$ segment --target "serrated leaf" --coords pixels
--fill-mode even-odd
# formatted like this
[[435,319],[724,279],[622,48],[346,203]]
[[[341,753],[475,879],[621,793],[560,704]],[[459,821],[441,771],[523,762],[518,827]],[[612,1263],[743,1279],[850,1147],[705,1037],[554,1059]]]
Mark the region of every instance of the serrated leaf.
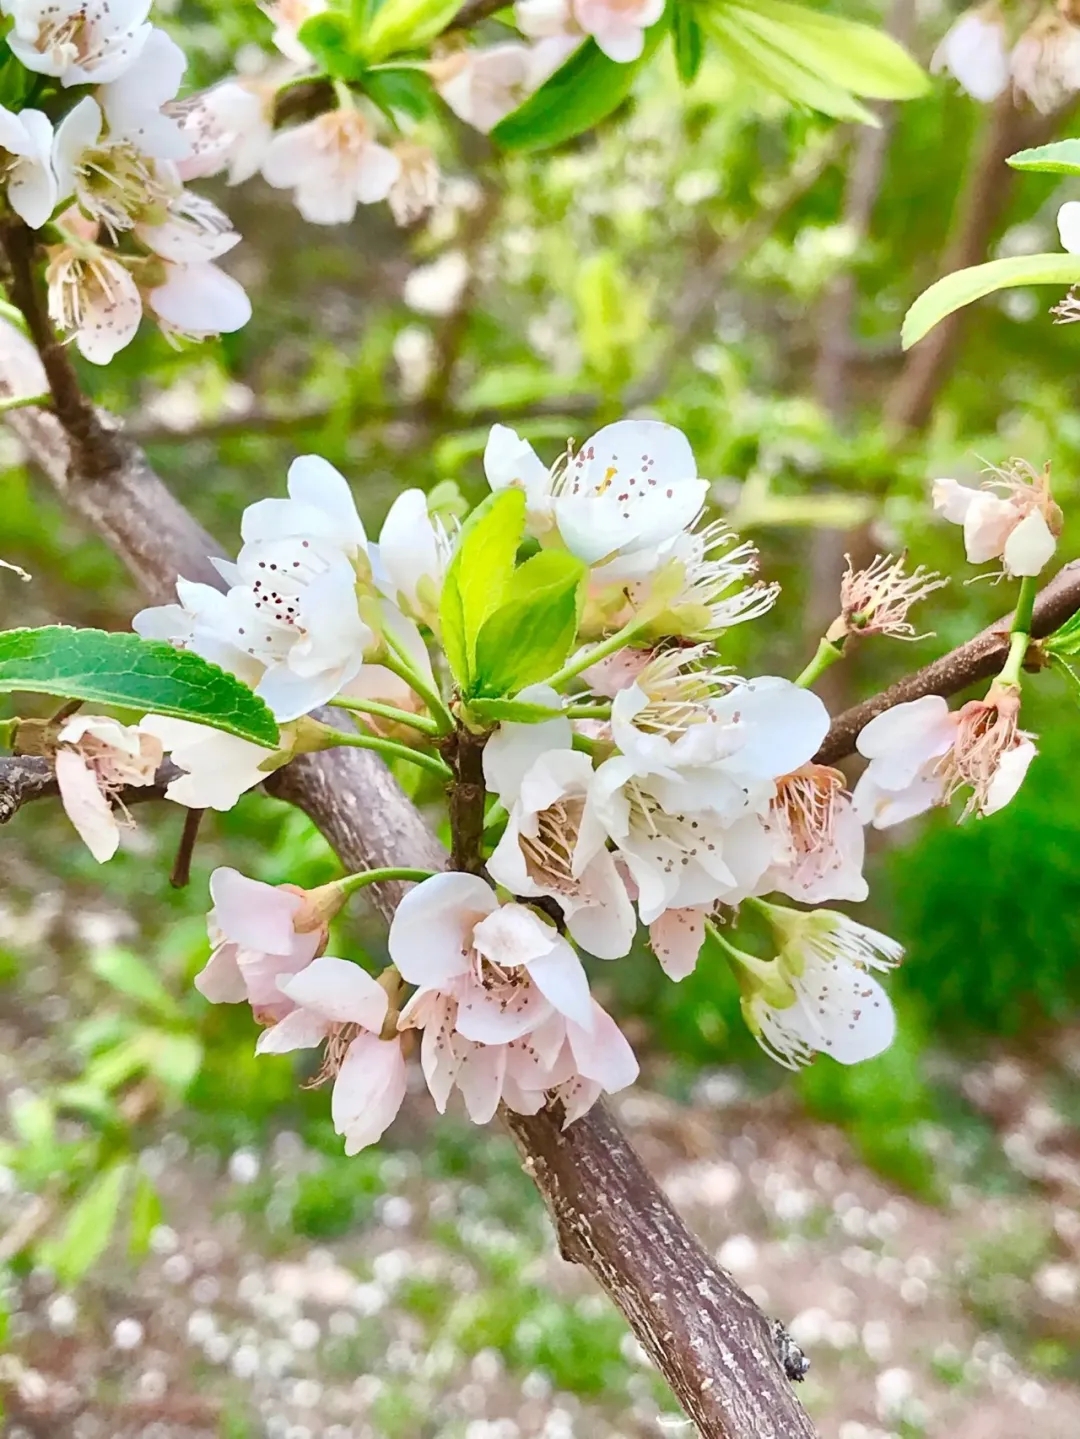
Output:
[[1080,256],[1066,253],[1049,253],[1009,257],[989,262],[955,272],[936,282],[914,302],[904,319],[901,335],[903,348],[908,349],[923,337],[948,315],[980,298],[1004,289],[1028,285],[1051,284],[1064,287],[1080,282]]
[[232,675],[190,651],[180,650],[162,642],[144,640],[134,634],[54,626],[37,629],[17,629],[0,632],[0,693],[26,691],[186,719],[219,729],[267,748],[276,748],[279,734],[272,713],[262,700]]
[[644,51],[639,59],[626,63],[611,61],[590,38],[541,86],[519,107],[491,130],[491,139],[503,149],[527,153],[557,146],[594,127],[614,111],[629,96],[638,73],[651,57],[666,32],[666,22],[662,20],[646,31]]
[[507,586],[503,604],[486,620],[477,638],[474,691],[476,696],[497,698],[514,693],[555,673],[565,661],[576,639],[587,566],[565,551],[548,550],[539,552],[518,569]]
[[132,951],[121,948],[110,948],[96,951],[91,958],[91,968],[96,975],[113,988],[153,1010],[164,1019],[175,1020],[179,1014],[179,1007],[149,965]]
[[806,70],[854,95],[886,100],[915,98],[927,92],[930,78],[898,41],[872,26],[782,0],[753,0],[753,5],[735,4],[745,24],[755,31],[765,43],[782,51]]
[[140,1172],[136,1179],[132,1202],[128,1244],[129,1255],[136,1260],[143,1258],[149,1252],[151,1236],[154,1230],[161,1222],[163,1215],[161,1200],[153,1184],[145,1174]]
[[391,54],[402,50],[419,48],[432,40],[450,24],[461,7],[462,0],[385,0],[374,15],[361,41],[361,49],[369,61],[376,62]]
[[1023,150],[1008,157],[1006,163],[1016,170],[1064,174],[1080,174],[1080,138],[1070,138]]
[[54,1269],[61,1284],[69,1286],[75,1284],[84,1277],[106,1250],[115,1227],[125,1187],[131,1168],[130,1161],[123,1161],[112,1166],[97,1177],[69,1213],[61,1237],[44,1247],[45,1262]]
[[683,84],[690,85],[695,79],[700,69],[704,54],[704,34],[692,7],[685,0],[674,7],[672,17],[672,34],[677,71]]
[[444,582],[440,603],[441,638],[452,672],[463,689],[468,690],[473,675],[477,636],[485,620],[500,605],[524,530],[526,501],[523,491],[512,487],[492,494],[482,502],[464,524]]

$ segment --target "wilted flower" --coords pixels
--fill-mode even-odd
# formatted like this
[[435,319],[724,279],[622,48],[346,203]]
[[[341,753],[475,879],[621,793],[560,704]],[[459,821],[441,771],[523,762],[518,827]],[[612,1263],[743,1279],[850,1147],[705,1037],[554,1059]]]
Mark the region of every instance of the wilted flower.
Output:
[[1028,98],[1037,110],[1046,114],[1053,112],[1080,89],[1080,30],[1063,15],[1048,8],[1039,14],[1019,39],[1012,52],[1011,67],[1013,82],[1017,91]]
[[219,730],[184,720],[151,714],[144,717],[140,727],[158,739],[184,774],[169,783],[165,798],[194,809],[229,810],[238,802],[240,795],[264,781],[269,773],[262,766],[273,760],[278,752]]
[[809,762],[778,780],[765,825],[774,844],[774,859],[758,887],[760,894],[777,891],[809,905],[827,900],[863,901],[869,888],[862,872],[865,848],[863,826],[853,809],[852,797],[846,789],[844,776],[837,770]]
[[904,572],[904,555],[895,560],[888,556],[877,556],[868,567],[855,571],[850,556],[846,556],[846,570],[841,582],[841,617],[828,631],[827,638],[834,641],[850,635],[880,635],[903,639],[919,638],[907,619],[908,611],[913,604],[946,585],[949,581],[919,565],[910,575]]
[[1009,82],[1010,70],[1006,28],[1001,11],[995,0],[968,10],[954,22],[935,51],[930,66],[932,72],[948,71],[972,98],[989,103],[1003,93]]
[[859,818],[877,828],[888,828],[949,800],[958,789],[970,785],[974,791],[964,813],[991,814],[1013,799],[1036,752],[1032,737],[1018,729],[1019,698],[1011,688],[994,685],[984,701],[972,701],[951,713],[944,698],[933,695],[892,707],[874,719],[860,732],[856,748],[871,761],[855,788],[853,799]]
[[935,481],[933,488],[934,507],[945,519],[963,526],[967,559],[975,565],[1000,557],[1005,573],[1011,576],[1036,576],[1054,554],[1063,523],[1062,512],[1051,495],[1049,464],[1040,474],[1024,461],[1015,460],[1003,468],[991,470],[994,477],[975,490],[949,478]]
[[415,222],[437,202],[441,180],[438,164],[430,148],[408,141],[401,141],[393,147],[393,153],[399,163],[399,172],[389,192],[388,200],[392,215],[398,225],[405,226]]
[[100,863],[112,858],[119,846],[119,826],[114,805],[123,786],[146,786],[152,784],[163,755],[162,745],[149,728],[142,726],[126,726],[103,716],[80,714],[67,721],[57,735],[55,770],[63,808],[95,859]]

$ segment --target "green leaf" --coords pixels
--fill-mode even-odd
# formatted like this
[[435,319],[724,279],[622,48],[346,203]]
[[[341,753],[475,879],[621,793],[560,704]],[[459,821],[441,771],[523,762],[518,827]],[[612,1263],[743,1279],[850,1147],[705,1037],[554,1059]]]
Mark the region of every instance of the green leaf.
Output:
[[565,551],[549,550],[538,553],[516,570],[506,589],[504,602],[485,622],[476,641],[475,688],[476,696],[497,698],[516,692],[553,674],[565,661],[576,639],[587,568],[584,563]]
[[488,496],[465,522],[446,576],[440,603],[440,624],[442,641],[453,675],[467,692],[473,674],[477,637],[486,618],[498,607],[513,571],[515,557],[524,531],[526,502],[522,490],[510,487]]
[[0,632],[0,693],[26,691],[161,714],[201,723],[271,749],[278,745],[278,728],[267,705],[234,676],[189,651],[178,650],[163,642],[147,641],[134,634],[54,626],[38,629],[17,629]]
[[386,0],[376,12],[361,40],[362,51],[369,61],[379,61],[388,55],[402,50],[419,48],[433,39],[451,23],[461,6],[463,0]]
[[[788,54],[784,48],[777,48],[775,37],[770,41],[763,40],[739,9],[724,7],[707,12],[707,27],[722,49],[729,64],[740,76],[788,100],[833,117],[873,125],[879,123],[874,115],[856,100],[847,89],[806,68],[795,55]],[[795,36],[784,36],[790,45],[796,43]]]
[[929,78],[920,66],[898,42],[875,27],[783,0],[754,0],[752,5],[734,4],[744,23],[766,42],[821,79],[855,95],[887,100],[917,98],[929,89]]
[[358,51],[354,42],[353,29],[348,18],[338,11],[326,10],[312,16],[301,25],[297,33],[298,42],[312,55],[318,65],[333,78],[354,81],[359,79],[365,68],[365,59]]
[[414,120],[421,120],[428,117],[434,109],[434,91],[429,78],[424,72],[402,68],[401,69],[371,70],[365,72],[360,82],[365,93],[388,115],[403,114]]
[[177,1033],[157,1032],[149,1035],[146,1056],[146,1068],[178,1098],[182,1097],[198,1074],[203,1061],[203,1048],[199,1040],[192,1035]]
[[9,1116],[13,1129],[21,1142],[33,1150],[51,1146],[55,1137],[55,1112],[51,1101],[39,1096],[22,1094],[12,1098],[9,1107]]
[[1027,285],[1052,284],[1062,287],[1080,282],[1080,256],[1063,253],[1051,253],[1009,257],[957,271],[936,282],[915,301],[905,317],[902,329],[902,348],[909,349],[948,315],[980,298],[1003,289]]
[[638,73],[657,48],[666,30],[666,22],[662,20],[646,31],[644,52],[638,60],[627,63],[612,62],[590,38],[537,90],[519,108],[508,115],[491,131],[491,139],[503,149],[524,152],[543,150],[561,144],[594,127],[609,115],[629,96]]
[[1070,656],[1080,654],[1080,611],[1042,642],[1042,648],[1054,654]]
[[165,1019],[174,1020],[179,1016],[179,1007],[152,969],[134,952],[121,948],[96,950],[91,960],[91,968],[97,976],[119,992],[145,1005]]
[[116,1223],[123,1194],[131,1168],[130,1161],[123,1161],[112,1166],[97,1177],[69,1213],[63,1233],[57,1240],[45,1246],[45,1262],[54,1269],[62,1285],[74,1285],[90,1270],[107,1248]]
[[1041,146],[1020,151],[1007,158],[1007,163],[1016,170],[1066,174],[1080,174],[1080,138],[1069,138]]
[[672,27],[674,50],[678,74],[684,85],[690,85],[695,79],[700,69],[704,54],[704,37],[701,26],[691,6],[686,3],[678,3],[673,10]]
[[132,1203],[128,1245],[129,1255],[136,1260],[143,1258],[149,1251],[152,1232],[162,1222],[163,1212],[160,1197],[148,1177],[140,1172],[136,1179]]

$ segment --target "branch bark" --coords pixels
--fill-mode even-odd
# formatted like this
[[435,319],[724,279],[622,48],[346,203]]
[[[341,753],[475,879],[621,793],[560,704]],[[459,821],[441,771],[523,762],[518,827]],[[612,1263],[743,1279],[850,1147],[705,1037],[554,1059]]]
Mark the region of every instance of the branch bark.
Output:
[[[977,681],[990,678],[1001,669],[1008,651],[1010,613],[964,644],[874,696],[848,709],[834,719],[824,742],[815,759],[819,763],[831,765],[853,752],[859,732],[877,715],[896,705],[933,694],[948,697],[961,691]],[[1031,634],[1036,640],[1052,633],[1080,610],[1080,560],[1065,565],[1036,599]]]
[[[553,1216],[567,1254],[590,1270],[620,1308],[704,1439],[814,1439],[815,1430],[795,1396],[777,1354],[767,1319],[696,1241],[648,1174],[608,1113],[599,1104],[564,1134],[553,1111],[512,1122],[528,1168]],[[58,417],[24,409],[7,417],[30,455],[74,508],[124,558],[152,601],[170,597],[177,573],[217,582],[206,557],[217,549],[172,497],[138,452],[122,444],[110,470],[86,474],[79,467],[80,448],[68,444]],[[300,806],[316,823],[349,869],[403,865],[442,868],[447,858],[432,833],[379,760],[368,751],[343,749],[301,758],[273,777],[268,787],[280,797]],[[12,392],[25,388],[26,342],[13,331],[0,340],[0,381]],[[402,895],[400,884],[386,884],[369,891],[382,914],[389,920]]]
[[[24,805],[39,799],[58,797],[59,791],[53,766],[44,758],[24,756],[13,756],[0,759],[0,825],[8,823]],[[164,797],[165,787],[182,772],[168,760],[159,768],[153,784],[144,786],[126,786],[116,795],[125,807]]]

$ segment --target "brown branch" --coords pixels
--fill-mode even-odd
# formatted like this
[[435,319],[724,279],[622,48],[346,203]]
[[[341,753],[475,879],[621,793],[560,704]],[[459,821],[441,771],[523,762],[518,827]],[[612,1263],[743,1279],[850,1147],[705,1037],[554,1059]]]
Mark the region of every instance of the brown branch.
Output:
[[[8,823],[25,804],[44,798],[55,798],[60,794],[53,767],[46,759],[26,756],[0,757],[0,825]],[[167,760],[158,770],[153,784],[145,786],[126,785],[116,796],[125,807],[163,798],[167,785],[183,772]]]
[[[570,1254],[589,1269],[612,1297],[705,1439],[814,1439],[814,1430],[789,1385],[763,1315],[692,1237],[603,1107],[598,1105],[563,1134],[553,1111],[515,1122],[515,1135]],[[7,418],[28,452],[78,512],[130,565],[150,599],[168,598],[178,573],[213,579],[205,555],[215,549],[140,456],[126,447],[109,475],[81,475],[54,416],[20,410]],[[404,865],[441,869],[446,857],[420,815],[379,760],[369,751],[341,749],[299,759],[272,778],[268,787],[281,798],[297,804],[315,821],[348,869]],[[19,339],[5,332],[0,343],[0,378],[12,387],[20,375]],[[390,919],[401,896],[401,884],[387,884],[370,890],[383,916]],[[22,342],[21,369],[28,363]]]
[[[1068,109],[1046,116],[1017,111],[1010,91],[1006,91],[990,112],[981,143],[957,205],[957,216],[938,271],[942,276],[984,261],[992,238],[1006,210],[1018,174],[1004,163],[1009,155],[1025,147],[1041,145],[1053,137]],[[887,400],[884,413],[888,424],[900,431],[922,430],[928,422],[939,394],[951,373],[971,307],[950,314],[910,352]]]
[[[1011,616],[1007,615],[964,644],[874,696],[847,710],[834,719],[824,742],[815,758],[818,763],[832,764],[852,753],[859,733],[873,718],[895,705],[933,694],[947,697],[997,673],[1003,665],[1008,649],[1008,635]],[[1037,597],[1034,610],[1032,633],[1037,640],[1051,634],[1080,610],[1080,560],[1065,565]]]

